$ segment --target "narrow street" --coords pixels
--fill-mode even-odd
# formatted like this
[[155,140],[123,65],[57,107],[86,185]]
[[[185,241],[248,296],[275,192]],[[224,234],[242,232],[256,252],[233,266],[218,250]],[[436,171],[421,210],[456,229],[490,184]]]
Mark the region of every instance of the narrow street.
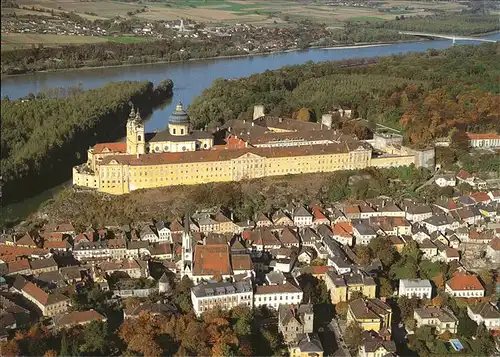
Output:
[[343,339],[343,335],[341,331],[340,325],[336,319],[332,319],[332,320],[328,326],[331,331],[332,332],[333,332],[335,338],[335,342],[337,346],[337,349],[333,355],[333,356],[338,357],[351,357],[351,355],[347,348]]

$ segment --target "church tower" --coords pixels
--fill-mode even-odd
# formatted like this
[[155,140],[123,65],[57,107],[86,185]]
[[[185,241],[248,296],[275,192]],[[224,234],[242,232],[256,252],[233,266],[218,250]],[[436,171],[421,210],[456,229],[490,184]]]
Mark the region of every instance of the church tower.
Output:
[[127,154],[145,154],[145,131],[139,111],[134,109],[133,103],[127,122],[127,134],[126,138],[127,148]]
[[193,253],[192,238],[189,225],[189,218],[187,214],[184,219],[184,229],[182,235],[182,248],[181,265],[182,263],[181,270],[181,278],[186,275],[191,278],[193,269]]
[[185,136],[189,135],[190,131],[190,121],[189,117],[187,113],[183,108],[182,102],[179,102],[176,107],[176,109],[171,115],[169,119],[169,123],[168,125],[169,129],[169,133],[174,136]]

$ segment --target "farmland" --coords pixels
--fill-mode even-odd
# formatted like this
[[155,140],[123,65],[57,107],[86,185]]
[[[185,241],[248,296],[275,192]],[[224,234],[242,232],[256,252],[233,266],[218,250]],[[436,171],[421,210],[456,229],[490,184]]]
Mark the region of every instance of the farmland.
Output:
[[[381,8],[394,10],[381,13],[378,8],[368,7],[327,6],[327,1],[319,1],[312,3],[298,2],[294,1],[232,0],[171,0],[167,2],[149,2],[135,3],[115,1],[95,1],[87,2],[71,0],[22,0],[18,3],[23,6],[44,9],[69,12],[73,12],[81,16],[87,16],[91,13],[96,14],[96,18],[113,18],[117,16],[128,17],[130,13],[146,7],[146,11],[133,15],[138,18],[150,21],[188,19],[199,22],[216,23],[232,25],[238,23],[245,23],[255,25],[286,25],[290,22],[307,19],[314,22],[323,23],[329,26],[338,25],[345,21],[373,21],[390,20],[401,14],[410,15],[427,15],[432,14],[432,10],[459,11],[464,5],[447,2],[413,2],[393,0],[387,0]],[[395,10],[394,6],[404,8],[411,6],[412,10]]]

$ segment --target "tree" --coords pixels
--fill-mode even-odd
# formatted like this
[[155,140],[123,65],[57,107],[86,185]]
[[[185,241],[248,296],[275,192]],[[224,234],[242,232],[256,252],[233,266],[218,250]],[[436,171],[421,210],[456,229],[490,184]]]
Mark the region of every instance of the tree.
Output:
[[471,336],[475,335],[478,328],[478,327],[477,323],[472,320],[467,314],[467,313],[461,311],[459,315],[457,316],[458,320],[458,324],[457,331],[458,335],[465,337]]
[[445,340],[443,341],[447,341],[451,339],[452,338],[452,334],[447,329],[446,331],[442,333],[439,335],[440,339]]
[[242,305],[238,305],[240,306],[235,307],[231,312],[233,319],[237,319],[233,326],[234,332],[239,336],[247,336],[252,333],[253,315],[252,311],[249,307]]
[[63,357],[67,357],[71,356],[67,338],[67,334],[66,330],[63,330],[61,336],[61,344],[59,356]]
[[412,240],[405,245],[402,251],[402,255],[408,259],[411,259],[414,263],[418,262],[420,257],[421,253],[418,247],[418,245],[416,241]]
[[432,327],[427,325],[426,325],[419,327],[415,332],[415,334],[416,338],[420,340],[429,342],[434,340],[435,338],[434,336]]
[[385,297],[389,297],[393,296],[394,292],[394,290],[391,284],[390,280],[384,277],[381,277],[377,280],[379,280],[379,290],[380,296]]
[[348,310],[348,303],[344,301],[342,301],[335,304],[335,311],[337,315],[344,319],[346,318]]
[[47,350],[43,356],[44,357],[57,357],[58,355],[56,351],[54,350],[48,350],[48,352]]
[[181,310],[181,311],[185,313],[191,311],[192,311],[191,288],[194,286],[192,281],[186,276],[184,276],[179,283],[174,287],[172,297],[173,295],[173,300],[176,304]]
[[10,339],[12,340],[4,341],[0,342],[0,351],[2,356],[8,357],[12,357],[19,356],[20,354],[20,348],[17,341],[14,339]]
[[379,258],[384,267],[388,267],[392,265],[395,261],[397,257],[397,253],[394,248],[390,240],[386,237],[377,237],[371,240],[368,246],[372,253],[373,257]]
[[312,118],[312,114],[311,109],[307,108],[301,108],[296,114],[296,118],[297,120],[309,122]]
[[349,302],[356,300],[364,297],[363,293],[360,291],[353,291],[350,295],[349,300],[348,298]]
[[485,296],[489,296],[493,295],[495,290],[494,279],[495,279],[493,271],[488,269],[484,269],[479,272],[479,276],[485,288]]
[[355,322],[351,322],[346,328],[345,330],[344,337],[345,342],[350,351],[354,354],[358,349],[362,342],[362,333],[363,331],[360,325]]
[[110,338],[108,330],[107,323],[103,323],[98,321],[92,321],[90,324],[86,325],[83,332],[84,336],[84,342],[80,349],[82,352],[94,355],[99,354],[104,356],[109,349]]
[[414,310],[419,304],[419,300],[415,297],[409,298],[403,295],[398,298],[397,304],[400,309],[402,319],[405,320],[413,317]]
[[261,331],[262,335],[269,345],[269,346],[272,351],[276,351],[280,348],[281,344],[278,333],[275,331],[269,329],[265,327],[261,329]]
[[416,321],[413,317],[409,317],[404,320],[404,322],[405,326],[408,331],[415,331],[416,327]]
[[354,248],[354,252],[358,258],[359,259],[359,263],[363,265],[368,265],[371,261],[371,256],[369,247],[364,245],[356,245]]

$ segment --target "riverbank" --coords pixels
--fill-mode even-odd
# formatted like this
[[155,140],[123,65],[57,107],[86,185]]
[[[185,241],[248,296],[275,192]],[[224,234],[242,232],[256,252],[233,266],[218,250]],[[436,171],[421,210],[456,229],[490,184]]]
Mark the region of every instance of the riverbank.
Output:
[[[140,81],[131,82],[127,81],[110,83],[100,88],[83,91],[73,91],[55,90],[51,93],[24,101],[21,105],[21,100],[2,100],[2,127],[5,137],[2,143],[2,164],[3,190],[2,203],[11,203],[27,199],[71,179],[72,168],[86,161],[88,148],[100,142],[114,141],[124,136],[126,124],[131,112],[131,102],[140,110],[142,115],[147,115],[173,96],[173,81],[166,79],[154,86],[152,82]],[[47,107],[52,109],[47,113],[42,110]],[[23,150],[15,150],[22,145]]]
[[8,78],[19,77],[29,75],[36,73],[49,73],[71,71],[76,71],[94,69],[117,68],[142,66],[150,64],[158,65],[167,64],[185,63],[223,59],[230,59],[245,58],[257,56],[269,56],[279,54],[294,52],[300,52],[318,49],[324,50],[339,49],[351,49],[377,47],[385,46],[402,43],[415,43],[429,41],[428,39],[414,39],[416,40],[394,41],[386,41],[382,43],[359,43],[345,46],[340,44],[336,46],[312,46],[305,48],[292,48],[284,50],[280,50],[267,52],[261,52],[233,55],[212,56],[208,57],[192,58],[180,61],[156,61],[141,63],[123,63],[118,65],[84,66],[75,68],[55,69],[39,71],[34,71],[18,74],[2,74],[0,78]]

